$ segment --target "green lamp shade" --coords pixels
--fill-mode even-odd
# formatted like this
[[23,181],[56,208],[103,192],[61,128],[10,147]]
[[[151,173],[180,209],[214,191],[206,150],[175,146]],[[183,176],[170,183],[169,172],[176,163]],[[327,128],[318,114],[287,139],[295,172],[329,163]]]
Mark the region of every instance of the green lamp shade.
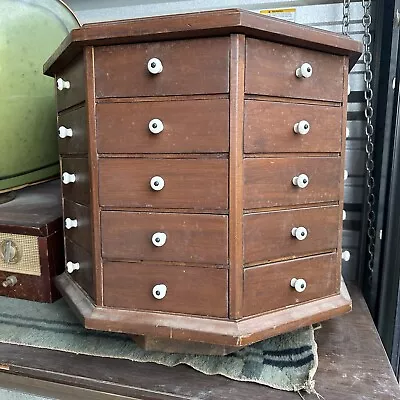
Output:
[[59,172],[54,80],[43,75],[41,67],[68,33],[79,25],[71,11],[60,2],[55,0],[1,0],[0,5],[0,191],[5,191],[56,176]]

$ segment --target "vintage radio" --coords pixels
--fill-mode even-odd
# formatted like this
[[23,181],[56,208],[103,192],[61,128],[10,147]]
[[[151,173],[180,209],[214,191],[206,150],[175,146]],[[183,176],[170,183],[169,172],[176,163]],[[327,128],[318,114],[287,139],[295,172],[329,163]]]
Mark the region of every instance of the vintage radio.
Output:
[[71,33],[45,65],[45,73],[56,78],[60,154],[66,231],[66,272],[57,279],[60,289],[88,328],[142,335],[140,342],[147,348],[181,349],[184,341],[186,351],[198,351],[200,342],[220,347],[222,354],[274,335],[350,311],[351,301],[341,280],[343,192],[348,72],[360,55],[361,45],[347,37],[285,22],[241,10],[218,11],[85,25]]
[[59,293],[53,283],[54,276],[62,272],[64,263],[63,258],[63,242],[61,202],[60,198],[59,179],[28,187],[6,195],[14,197],[0,206],[0,296],[4,296],[44,302],[51,302],[60,297]]

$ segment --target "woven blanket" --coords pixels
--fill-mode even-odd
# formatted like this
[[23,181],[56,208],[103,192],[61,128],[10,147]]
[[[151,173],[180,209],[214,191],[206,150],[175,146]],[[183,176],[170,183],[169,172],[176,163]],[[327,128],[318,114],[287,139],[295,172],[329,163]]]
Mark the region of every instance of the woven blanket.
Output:
[[205,374],[211,375],[219,374],[234,380],[254,382],[287,391],[303,391],[314,392],[314,377],[318,364],[317,347],[312,326],[262,341],[226,356],[213,356],[178,354],[145,351],[139,347],[126,335],[85,330],[62,299],[50,305],[21,300],[0,297],[0,342],[58,350],[72,353],[114,358],[127,359],[138,362],[152,362],[171,367],[180,364],[185,364]]

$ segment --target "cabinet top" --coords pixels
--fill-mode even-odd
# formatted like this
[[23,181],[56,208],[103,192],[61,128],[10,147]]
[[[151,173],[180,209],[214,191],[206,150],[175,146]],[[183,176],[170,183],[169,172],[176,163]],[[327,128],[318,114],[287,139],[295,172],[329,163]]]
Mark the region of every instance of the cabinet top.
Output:
[[361,43],[343,35],[286,21],[256,13],[239,9],[227,9],[221,10],[141,18],[125,20],[85,24],[80,28],[72,30],[46,62],[43,68],[45,75],[53,76],[65,67],[75,56],[81,52],[84,46],[94,46],[124,44],[165,40],[171,40],[228,35],[234,33],[242,34],[261,39],[349,57],[350,69],[355,64],[362,52],[362,47]]

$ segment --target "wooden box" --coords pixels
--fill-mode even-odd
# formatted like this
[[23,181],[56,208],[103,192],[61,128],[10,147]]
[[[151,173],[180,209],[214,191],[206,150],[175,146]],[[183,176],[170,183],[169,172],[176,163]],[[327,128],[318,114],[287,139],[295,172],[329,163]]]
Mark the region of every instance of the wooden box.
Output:
[[141,342],[146,348],[181,349],[197,351],[208,344],[227,352],[277,334],[332,317],[350,310],[351,302],[341,281],[341,254],[344,165],[348,72],[360,55],[361,45],[347,37],[286,22],[240,10],[217,11],[84,25],[70,34],[44,66],[45,74],[56,77],[60,156],[62,169],[67,271],[58,281],[59,288],[88,328],[142,335]]
[[64,255],[61,202],[60,195],[60,183],[58,179],[50,182],[43,183],[15,191],[15,198],[10,201],[0,205],[0,296],[4,296],[42,302],[53,302],[61,296],[54,283],[54,277],[64,271]]

